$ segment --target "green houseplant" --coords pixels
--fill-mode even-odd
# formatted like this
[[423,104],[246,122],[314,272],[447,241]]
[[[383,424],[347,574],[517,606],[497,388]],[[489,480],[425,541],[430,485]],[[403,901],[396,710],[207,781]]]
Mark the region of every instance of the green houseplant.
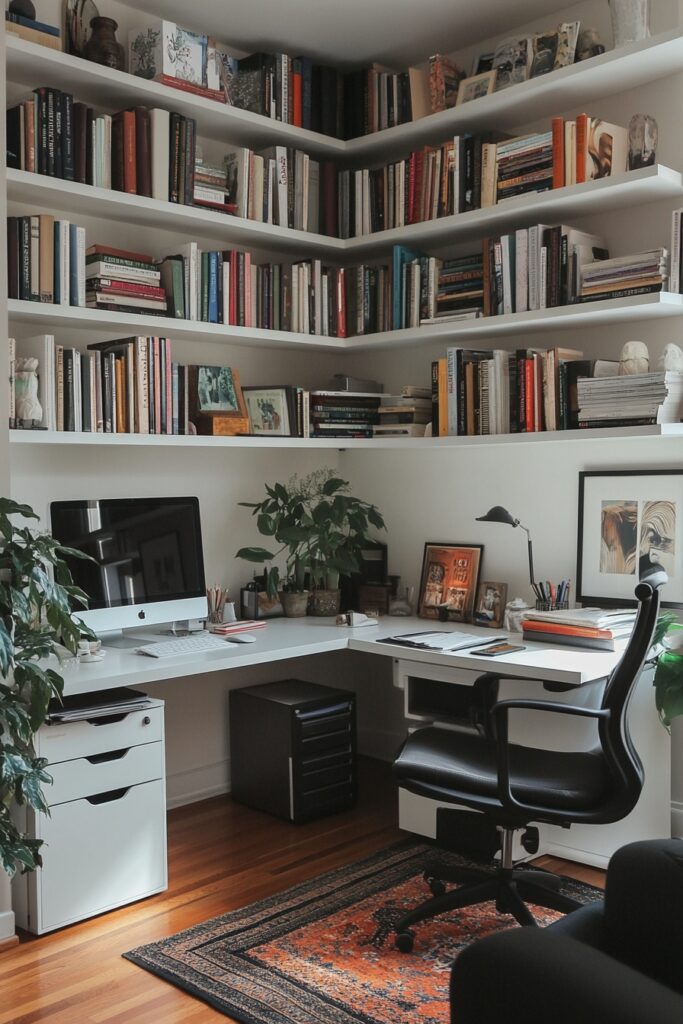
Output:
[[672,722],[677,717],[683,715],[683,627],[672,612],[665,612],[659,619],[653,639],[653,649],[658,652],[655,657],[654,685],[656,706],[662,723],[669,730]]
[[44,659],[54,652],[58,643],[72,653],[76,652],[82,630],[72,617],[72,602],[86,603],[85,594],[74,586],[62,555],[85,556],[62,547],[52,536],[35,533],[25,525],[15,525],[14,519],[39,519],[30,507],[0,497],[0,863],[10,878],[18,868],[33,870],[42,863],[39,848],[42,842],[22,834],[12,817],[11,808],[14,802],[49,814],[41,785],[51,782],[45,760],[35,756],[32,739],[35,732],[45,720],[50,699],[62,695],[63,681],[56,669],[44,665]]
[[307,579],[313,589],[312,604],[324,595],[334,593],[334,599],[324,600],[317,606],[325,609],[319,614],[332,614],[338,609],[339,575],[350,575],[359,570],[359,553],[368,540],[368,530],[385,528],[384,518],[375,506],[350,494],[348,482],[338,477],[329,469],[320,469],[302,478],[294,476],[285,484],[266,485],[266,496],[261,502],[240,502],[243,506],[251,508],[261,535],[272,538],[280,547],[274,551],[261,547],[244,547],[237,552],[237,557],[259,564],[271,563],[285,553],[286,569],[283,581],[277,566],[272,566],[267,573],[267,593],[275,598],[282,582],[284,592],[304,593]]

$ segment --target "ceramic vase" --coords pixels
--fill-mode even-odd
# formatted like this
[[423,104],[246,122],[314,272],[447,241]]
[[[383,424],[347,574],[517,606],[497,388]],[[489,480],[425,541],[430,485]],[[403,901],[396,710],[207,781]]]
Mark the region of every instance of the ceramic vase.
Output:
[[115,33],[118,27],[117,23],[113,19],[104,17],[96,17],[90,21],[92,32],[85,46],[83,55],[86,59],[117,70],[125,71],[125,54],[123,46],[116,40]]
[[610,9],[614,48],[619,48],[631,43],[648,38],[650,34],[649,25],[650,0],[610,0]]

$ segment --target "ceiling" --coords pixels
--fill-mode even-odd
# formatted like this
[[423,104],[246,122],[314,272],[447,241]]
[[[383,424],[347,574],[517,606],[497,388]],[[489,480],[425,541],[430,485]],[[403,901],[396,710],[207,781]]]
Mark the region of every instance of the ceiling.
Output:
[[[568,5],[554,0],[423,0],[198,0],[188,5],[187,0],[145,0],[145,10],[174,21],[186,28],[210,32],[235,50],[300,53],[339,64],[359,65],[377,61],[399,69],[423,61],[435,52],[451,53],[491,36],[497,37],[539,17],[539,29],[553,23],[553,14]],[[126,0],[133,7],[139,6],[132,0]]]

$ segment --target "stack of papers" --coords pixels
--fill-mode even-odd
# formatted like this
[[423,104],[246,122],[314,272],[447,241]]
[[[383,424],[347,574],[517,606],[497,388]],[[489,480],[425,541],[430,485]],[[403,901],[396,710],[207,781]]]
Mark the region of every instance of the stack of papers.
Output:
[[392,637],[381,638],[378,642],[396,644],[418,649],[448,652],[476,646],[487,646],[495,641],[505,640],[506,636],[483,636],[479,634],[470,634],[460,631],[432,631],[420,633],[404,634]]

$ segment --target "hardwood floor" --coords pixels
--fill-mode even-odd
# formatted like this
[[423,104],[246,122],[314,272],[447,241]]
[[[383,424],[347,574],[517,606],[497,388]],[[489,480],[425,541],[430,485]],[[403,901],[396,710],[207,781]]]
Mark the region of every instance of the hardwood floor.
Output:
[[[0,1024],[32,1024],[43,1020],[55,1024],[202,1024],[228,1019],[213,1009],[121,958],[123,952],[282,890],[301,881],[379,850],[402,836],[396,825],[395,790],[387,765],[363,759],[359,803],[353,811],[297,827],[233,803],[228,797],[216,798],[173,811],[169,816],[169,889],[163,894],[42,937],[22,936],[21,944],[0,954]],[[605,876],[598,870],[545,857],[537,863],[599,886]]]

